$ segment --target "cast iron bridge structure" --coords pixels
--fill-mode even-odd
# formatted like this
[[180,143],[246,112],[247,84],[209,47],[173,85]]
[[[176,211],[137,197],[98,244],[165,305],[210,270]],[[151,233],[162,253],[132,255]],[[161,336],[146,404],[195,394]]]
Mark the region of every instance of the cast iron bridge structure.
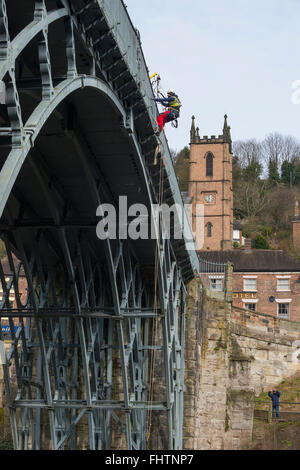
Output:
[[[75,449],[79,444],[79,427],[86,429],[88,448],[95,450],[110,449],[114,438],[121,436],[128,450],[146,449],[155,430],[150,424],[154,413],[165,422],[167,449],[180,449],[182,444],[184,373],[185,302],[186,285],[198,269],[198,259],[189,234],[180,239],[162,237],[163,216],[155,225],[156,239],[97,238],[97,208],[102,204],[112,204],[118,212],[119,196],[126,196],[128,205],[143,204],[151,211],[152,204],[183,205],[166,138],[162,135],[158,165],[153,161],[158,142],[154,132],[157,110],[138,32],[132,24],[122,0],[0,0],[0,75],[2,95],[0,110],[0,235],[5,247],[9,273],[0,262],[1,298],[0,302],[1,322],[9,322],[11,340],[3,366],[6,397],[15,449]],[[21,293],[21,281],[26,278],[26,296]],[[16,297],[16,306],[11,303],[11,295]]]

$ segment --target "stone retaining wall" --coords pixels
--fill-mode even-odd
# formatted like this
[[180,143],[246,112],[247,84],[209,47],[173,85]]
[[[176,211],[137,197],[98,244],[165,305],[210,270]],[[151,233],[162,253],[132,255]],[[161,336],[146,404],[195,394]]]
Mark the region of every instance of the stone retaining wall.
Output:
[[254,396],[258,396],[262,392],[279,385],[282,380],[290,377],[300,370],[300,362],[298,357],[297,340],[300,346],[300,322],[293,322],[235,307],[232,307],[232,268],[227,271],[226,293],[213,293],[203,290],[200,278],[191,281],[188,289],[186,335],[186,378],[184,436],[184,449],[245,449],[250,447],[252,435],[254,404]]

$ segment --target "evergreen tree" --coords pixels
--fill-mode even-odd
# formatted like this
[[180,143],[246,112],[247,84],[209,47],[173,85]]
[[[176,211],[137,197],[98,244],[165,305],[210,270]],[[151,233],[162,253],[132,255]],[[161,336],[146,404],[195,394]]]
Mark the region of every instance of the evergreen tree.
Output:
[[294,164],[294,184],[296,185],[300,185],[300,162],[298,159]]
[[294,184],[295,173],[295,169],[294,164],[293,162],[285,161],[284,161],[281,166],[281,181],[286,184]]
[[280,181],[280,177],[277,164],[276,165],[276,160],[271,160],[270,158],[268,168],[268,177],[269,181],[275,183],[279,183]]
[[269,249],[270,247],[267,239],[264,235],[260,234],[258,234],[255,238],[253,242],[253,248],[258,249]]
[[262,172],[262,165],[258,162],[256,161],[246,167],[243,172],[243,175],[246,180],[257,180],[260,176]]

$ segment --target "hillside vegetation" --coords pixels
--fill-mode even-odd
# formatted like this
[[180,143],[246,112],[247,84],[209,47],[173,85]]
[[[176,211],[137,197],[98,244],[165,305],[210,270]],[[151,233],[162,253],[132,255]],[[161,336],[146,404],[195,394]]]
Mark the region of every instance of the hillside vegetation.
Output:
[[189,177],[189,161],[190,151],[188,147],[184,147],[179,153],[174,155],[175,161],[175,169],[179,185],[181,191],[184,192],[188,191]]
[[0,259],[3,259],[6,255],[5,247],[3,242],[0,238]]
[[[243,236],[252,238],[254,248],[277,249],[282,249],[294,256],[299,256],[300,254],[294,252],[292,240],[292,221],[294,216],[295,200],[300,200],[300,142],[291,136],[285,136],[275,133],[267,136],[264,141],[259,142],[254,139],[246,141],[238,141],[233,144],[233,180],[234,202],[234,218],[240,222],[244,230]],[[181,191],[188,191],[189,169],[189,149],[186,147],[174,157],[176,171]]]

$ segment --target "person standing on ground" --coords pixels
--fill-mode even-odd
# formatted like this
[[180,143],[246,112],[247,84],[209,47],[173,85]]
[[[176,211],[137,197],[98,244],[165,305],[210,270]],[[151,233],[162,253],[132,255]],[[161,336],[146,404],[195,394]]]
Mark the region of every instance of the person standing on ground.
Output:
[[275,410],[276,412],[276,417],[279,418],[279,401],[280,393],[278,390],[274,389],[273,390],[273,391],[268,392],[268,396],[271,398],[272,402],[272,418],[274,418],[275,414]]

